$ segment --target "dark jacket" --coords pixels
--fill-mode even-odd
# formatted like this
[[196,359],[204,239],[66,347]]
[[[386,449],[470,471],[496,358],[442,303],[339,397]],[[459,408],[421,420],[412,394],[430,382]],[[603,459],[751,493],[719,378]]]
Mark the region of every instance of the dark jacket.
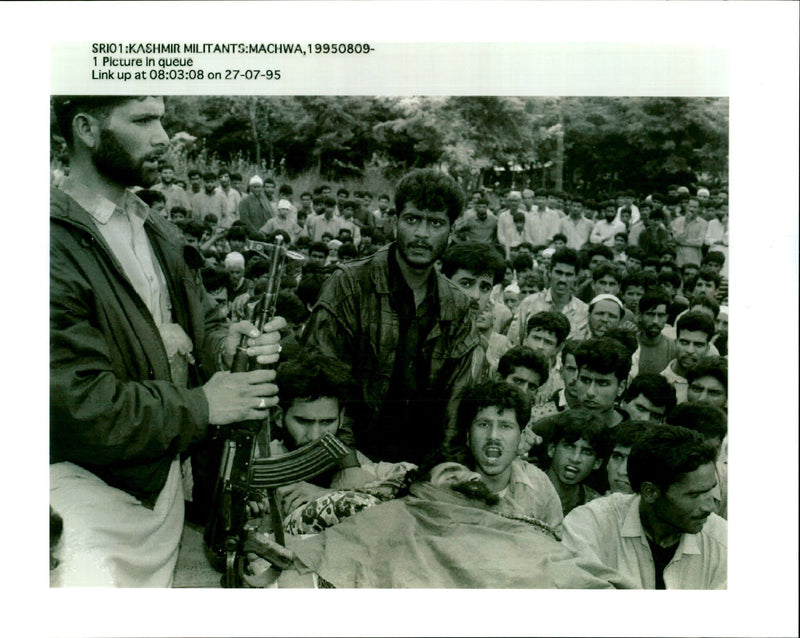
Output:
[[[357,415],[354,425],[355,443],[359,446],[359,433],[372,437],[379,428],[378,418],[392,379],[399,338],[399,316],[390,304],[389,249],[385,247],[369,257],[339,265],[324,286],[303,334],[306,345],[317,347],[325,354],[336,358],[351,366],[353,378],[360,388],[359,404],[354,408]],[[438,394],[447,404],[447,429],[444,440],[449,441],[454,435],[456,399],[470,381],[471,354],[478,342],[470,317],[471,300],[443,275],[438,275],[437,282],[439,317],[425,340],[432,345],[430,371],[427,390],[432,394]]]
[[217,354],[228,328],[203,288],[198,270],[189,268],[184,257],[185,245],[176,228],[159,216],[151,215],[144,226],[166,279],[173,308],[173,318],[193,341],[196,364],[189,366],[189,389],[176,386],[171,380],[170,367],[160,334],[151,314],[123,272],[88,212],[62,191],[51,189],[50,348],[50,462],[70,461],[86,468],[113,486],[132,494],[151,507],[165,482],[172,460],[189,446],[205,437],[208,426],[208,406],[201,384],[213,373]]
[[[239,204],[238,209],[239,217],[240,221],[244,222],[252,231],[260,231],[266,222],[275,216],[272,204],[268,200],[265,195],[260,199],[251,193],[244,197]],[[268,206],[263,206],[265,201]]]

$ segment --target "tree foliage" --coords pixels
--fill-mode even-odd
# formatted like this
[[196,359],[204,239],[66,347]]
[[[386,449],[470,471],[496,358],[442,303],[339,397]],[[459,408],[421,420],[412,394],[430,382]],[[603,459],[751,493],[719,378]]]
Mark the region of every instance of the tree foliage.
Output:
[[[728,99],[713,98],[657,97],[519,97],[465,96],[440,97],[270,96],[179,96],[166,98],[165,126],[171,135],[183,131],[197,139],[184,147],[189,164],[201,157],[223,162],[240,161],[264,170],[291,176],[314,170],[325,179],[355,178],[378,167],[389,179],[412,167],[439,165],[471,187],[480,181],[490,183],[513,172],[521,182],[514,185],[553,186],[558,159],[563,159],[565,189],[595,196],[625,188],[641,192],[664,191],[669,184],[715,184],[727,182],[728,130]],[[559,158],[558,139],[563,134],[563,158]]]

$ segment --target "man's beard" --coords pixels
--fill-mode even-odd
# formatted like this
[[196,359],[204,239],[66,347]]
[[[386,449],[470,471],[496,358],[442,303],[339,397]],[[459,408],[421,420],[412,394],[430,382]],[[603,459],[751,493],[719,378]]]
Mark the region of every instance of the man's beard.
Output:
[[474,480],[464,481],[452,484],[450,487],[453,491],[464,495],[471,499],[480,501],[490,506],[498,505],[500,498],[490,490],[487,485],[481,481],[473,479]]
[[[157,156],[147,157],[137,161],[136,158],[132,157],[112,132],[106,129],[100,129],[100,146],[92,153],[92,161],[98,172],[115,183],[125,187],[140,186],[147,188],[155,183],[157,178]],[[145,168],[145,162],[149,160],[153,165]]]

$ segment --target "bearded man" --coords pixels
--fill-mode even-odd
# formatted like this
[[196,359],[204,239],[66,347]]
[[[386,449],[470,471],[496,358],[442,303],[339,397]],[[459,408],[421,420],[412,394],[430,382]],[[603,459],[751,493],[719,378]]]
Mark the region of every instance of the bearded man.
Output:
[[166,586],[171,583],[183,526],[185,500],[179,459],[192,445],[202,442],[214,427],[247,420],[261,420],[276,402],[275,373],[264,369],[245,373],[214,372],[229,368],[242,334],[248,337],[248,353],[264,365],[278,361],[280,318],[268,323],[261,335],[249,321],[228,326],[202,286],[199,269],[203,262],[196,250],[186,245],[177,228],[151,211],[130,189],[150,186],[169,140],[161,124],[165,105],[160,97],[100,96],[58,96],[52,101],[55,114],[70,153],[71,176],[59,189],[51,189],[50,374],[50,499],[64,521],[59,585]]

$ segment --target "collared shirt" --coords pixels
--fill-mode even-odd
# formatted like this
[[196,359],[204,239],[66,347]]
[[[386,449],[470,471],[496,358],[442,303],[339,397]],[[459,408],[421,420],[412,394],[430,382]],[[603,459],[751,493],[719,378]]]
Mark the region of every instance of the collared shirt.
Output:
[[670,384],[675,388],[677,403],[684,403],[687,401],[688,381],[685,377],[681,376],[674,371],[674,367],[676,363],[676,359],[673,359],[660,374],[667,379]]
[[68,179],[62,189],[90,214],[100,233],[119,262],[125,274],[150,311],[158,328],[171,321],[171,305],[166,280],[144,229],[144,225],[149,213],[149,207],[131,191],[125,191],[123,206],[119,207],[101,195],[90,191],[84,184]]
[[164,194],[166,200],[165,207],[168,214],[176,205],[184,208],[190,212],[191,207],[187,193],[180,185],[173,183],[169,185],[159,183],[151,187],[151,190],[159,191]]
[[571,326],[570,337],[578,332],[588,320],[588,305],[573,295],[564,307],[560,309],[555,308],[552,296],[552,290],[548,289],[532,294],[522,300],[517,312],[517,316],[512,322],[507,335],[513,344],[521,344],[524,340],[528,319],[540,311],[558,311],[565,315]]
[[512,461],[509,485],[499,493],[500,503],[496,506],[498,511],[503,514],[513,516],[530,516],[544,522],[560,533],[563,520],[563,514],[560,500],[558,494],[546,474],[535,466],[519,458]]
[[233,223],[239,219],[238,206],[242,199],[241,193],[230,186],[227,192],[219,185],[215,192],[219,194],[224,203],[223,216],[219,221],[222,228],[229,228]]
[[218,223],[221,224],[225,219],[225,199],[216,191],[211,194],[207,194],[204,190],[192,197],[192,218],[198,221],[204,221],[206,215],[212,214],[216,216]]
[[[640,495],[611,494],[576,508],[565,517],[563,528],[563,543],[578,556],[582,566],[590,571],[602,572],[602,567],[616,571],[633,588],[656,589],[655,563],[642,526],[639,511]],[[674,555],[663,572],[666,589],[725,589],[727,585],[727,523],[715,514],[711,514],[698,534],[683,534]]]
[[626,232],[626,227],[624,223],[620,221],[613,221],[609,223],[604,218],[595,223],[594,227],[590,235],[590,242],[593,244],[601,244],[609,247],[613,247],[616,234]]
[[594,226],[593,222],[585,217],[581,216],[577,222],[570,217],[566,217],[560,220],[559,225],[559,231],[567,237],[567,247],[576,250],[580,250],[588,240]]
[[492,243],[496,241],[498,222],[497,217],[492,213],[487,211],[487,217],[483,220],[478,219],[477,212],[470,210],[465,211],[464,215],[456,221],[452,230],[457,231],[463,229],[466,231],[468,240],[484,243]]
[[684,215],[675,219],[672,223],[671,227],[676,243],[676,265],[680,267],[687,263],[693,263],[699,265],[702,259],[702,253],[701,248],[705,239],[708,223],[704,219],[697,217],[688,223]]
[[529,233],[530,239],[534,246],[544,246],[549,244],[552,240],[554,235],[559,232],[560,223],[561,219],[554,210],[548,209],[544,211],[532,211],[526,215],[530,221],[530,229]]
[[326,219],[324,215],[316,214],[307,218],[306,227],[307,232],[312,242],[322,241],[322,237],[325,233],[329,233],[334,238],[338,238],[339,230],[344,227],[344,219],[333,215],[330,220]]

